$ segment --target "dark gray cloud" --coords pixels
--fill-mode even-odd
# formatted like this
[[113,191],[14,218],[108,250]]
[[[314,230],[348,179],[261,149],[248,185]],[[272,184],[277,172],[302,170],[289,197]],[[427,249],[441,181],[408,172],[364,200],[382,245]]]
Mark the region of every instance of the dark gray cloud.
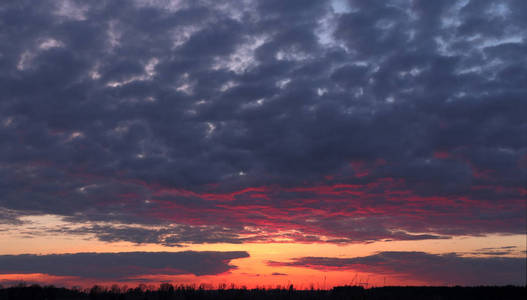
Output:
[[504,246],[502,247],[488,247],[477,249],[473,252],[468,254],[473,255],[497,256],[520,256],[526,252],[522,251],[515,246]]
[[133,280],[133,278],[145,275],[169,275],[192,274],[199,276],[220,274],[237,268],[229,263],[232,259],[249,257],[248,252],[202,252],[187,251],[183,252],[131,252],[109,253],[87,253],[65,254],[35,255],[31,254],[13,255],[0,255],[0,274],[19,274],[40,273],[57,276],[70,276],[89,279]]
[[350,270],[373,273],[389,276],[394,278],[426,281],[431,284],[442,285],[455,283],[462,285],[502,285],[509,284],[524,285],[526,278],[526,257],[465,257],[454,253],[441,255],[422,252],[393,252],[387,251],[368,256],[351,258],[319,257],[308,257],[296,258],[289,262],[277,262],[271,261],[267,264],[274,266],[305,267],[303,268]]
[[19,225],[23,223],[19,218],[20,217],[20,213],[19,212],[11,211],[6,209],[0,208],[0,224],[5,225],[5,224],[10,225]]
[[249,239],[243,238],[239,235],[241,230],[237,230],[215,226],[197,226],[181,225],[158,228],[150,228],[113,224],[115,225],[93,225],[76,228],[63,227],[52,231],[48,228],[43,228],[43,232],[34,233],[28,232],[28,234],[40,234],[44,233],[84,235],[94,235],[98,240],[109,242],[126,241],[138,244],[152,243],[175,247],[179,247],[183,244],[223,243],[230,243],[239,244]]
[[[304,242],[357,242],[441,238],[454,235],[478,235],[492,233],[525,234],[525,180],[527,176],[526,103],[527,49],[523,0],[500,3],[493,1],[349,1],[349,5],[318,1],[180,1],[133,1],[89,2],[64,0],[60,1],[8,1],[0,4],[0,210],[3,222],[15,223],[17,214],[57,214],[71,221],[160,226],[177,233],[116,227],[87,229],[101,239],[168,244],[207,242],[239,243],[252,227],[265,239],[292,230],[291,238]],[[214,228],[210,233],[196,232],[187,226]],[[335,12],[332,7],[350,7]]]

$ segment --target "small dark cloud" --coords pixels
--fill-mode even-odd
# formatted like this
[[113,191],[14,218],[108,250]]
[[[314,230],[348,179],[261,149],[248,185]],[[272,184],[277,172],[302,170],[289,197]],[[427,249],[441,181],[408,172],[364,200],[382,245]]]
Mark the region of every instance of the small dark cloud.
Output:
[[516,246],[504,246],[500,247],[487,247],[478,249],[475,251],[482,251],[493,250],[510,249],[514,249],[518,247]]
[[476,255],[484,255],[499,256],[511,254],[511,252],[509,251],[480,251],[478,252],[474,252],[471,254]]
[[518,248],[517,246],[503,246],[501,247],[488,247],[477,249],[473,252],[469,253],[472,255],[478,255],[497,256],[503,256],[505,255],[510,256],[514,256],[521,252]]
[[433,254],[422,252],[380,252],[380,253],[364,257],[346,258],[324,257],[306,257],[296,258],[289,262],[281,262],[269,261],[268,265],[275,266],[299,267],[323,270],[327,269],[348,270],[381,274],[403,279],[420,280],[439,285],[456,283],[462,285],[502,285],[509,284],[524,285],[526,278],[526,257],[467,257],[456,254]]
[[168,275],[193,274],[197,276],[221,274],[237,268],[230,264],[231,260],[249,257],[248,252],[216,252],[212,251],[204,252],[184,251],[186,252],[131,252],[109,253],[87,253],[65,254],[35,255],[31,254],[13,255],[0,255],[0,274],[18,274],[41,273],[56,276],[70,276],[89,279],[102,279],[125,280],[144,275]]
[[23,222],[19,219],[21,215],[17,212],[0,207],[0,225],[21,225]]
[[276,272],[274,272],[270,275],[275,276],[287,276],[288,274]]

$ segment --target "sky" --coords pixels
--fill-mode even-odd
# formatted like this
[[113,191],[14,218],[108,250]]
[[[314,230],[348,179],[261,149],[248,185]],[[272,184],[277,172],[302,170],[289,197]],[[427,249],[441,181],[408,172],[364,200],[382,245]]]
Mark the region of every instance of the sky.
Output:
[[0,286],[21,282],[68,286],[157,284],[165,282],[216,287],[222,284],[253,287],[295,286],[299,288],[330,288],[336,285],[526,285],[527,233],[527,37],[527,1],[321,0],[141,0],[89,1],[72,0],[0,1]]

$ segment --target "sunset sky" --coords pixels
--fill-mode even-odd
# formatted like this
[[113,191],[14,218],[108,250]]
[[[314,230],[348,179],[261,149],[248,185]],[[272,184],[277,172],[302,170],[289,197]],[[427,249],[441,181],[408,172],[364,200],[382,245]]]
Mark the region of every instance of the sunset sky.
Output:
[[527,1],[327,0],[105,0],[0,1],[0,286],[22,282],[68,286],[158,284],[162,282],[257,287],[295,286],[299,288],[330,288],[336,285],[526,285],[527,189]]

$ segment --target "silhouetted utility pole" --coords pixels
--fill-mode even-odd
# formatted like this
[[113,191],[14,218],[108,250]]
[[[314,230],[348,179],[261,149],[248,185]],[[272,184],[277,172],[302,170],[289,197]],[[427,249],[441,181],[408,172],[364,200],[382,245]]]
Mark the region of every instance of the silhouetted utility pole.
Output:
[[368,288],[369,282],[369,277],[368,275],[366,282],[360,282],[357,284],[364,286],[366,288]]

